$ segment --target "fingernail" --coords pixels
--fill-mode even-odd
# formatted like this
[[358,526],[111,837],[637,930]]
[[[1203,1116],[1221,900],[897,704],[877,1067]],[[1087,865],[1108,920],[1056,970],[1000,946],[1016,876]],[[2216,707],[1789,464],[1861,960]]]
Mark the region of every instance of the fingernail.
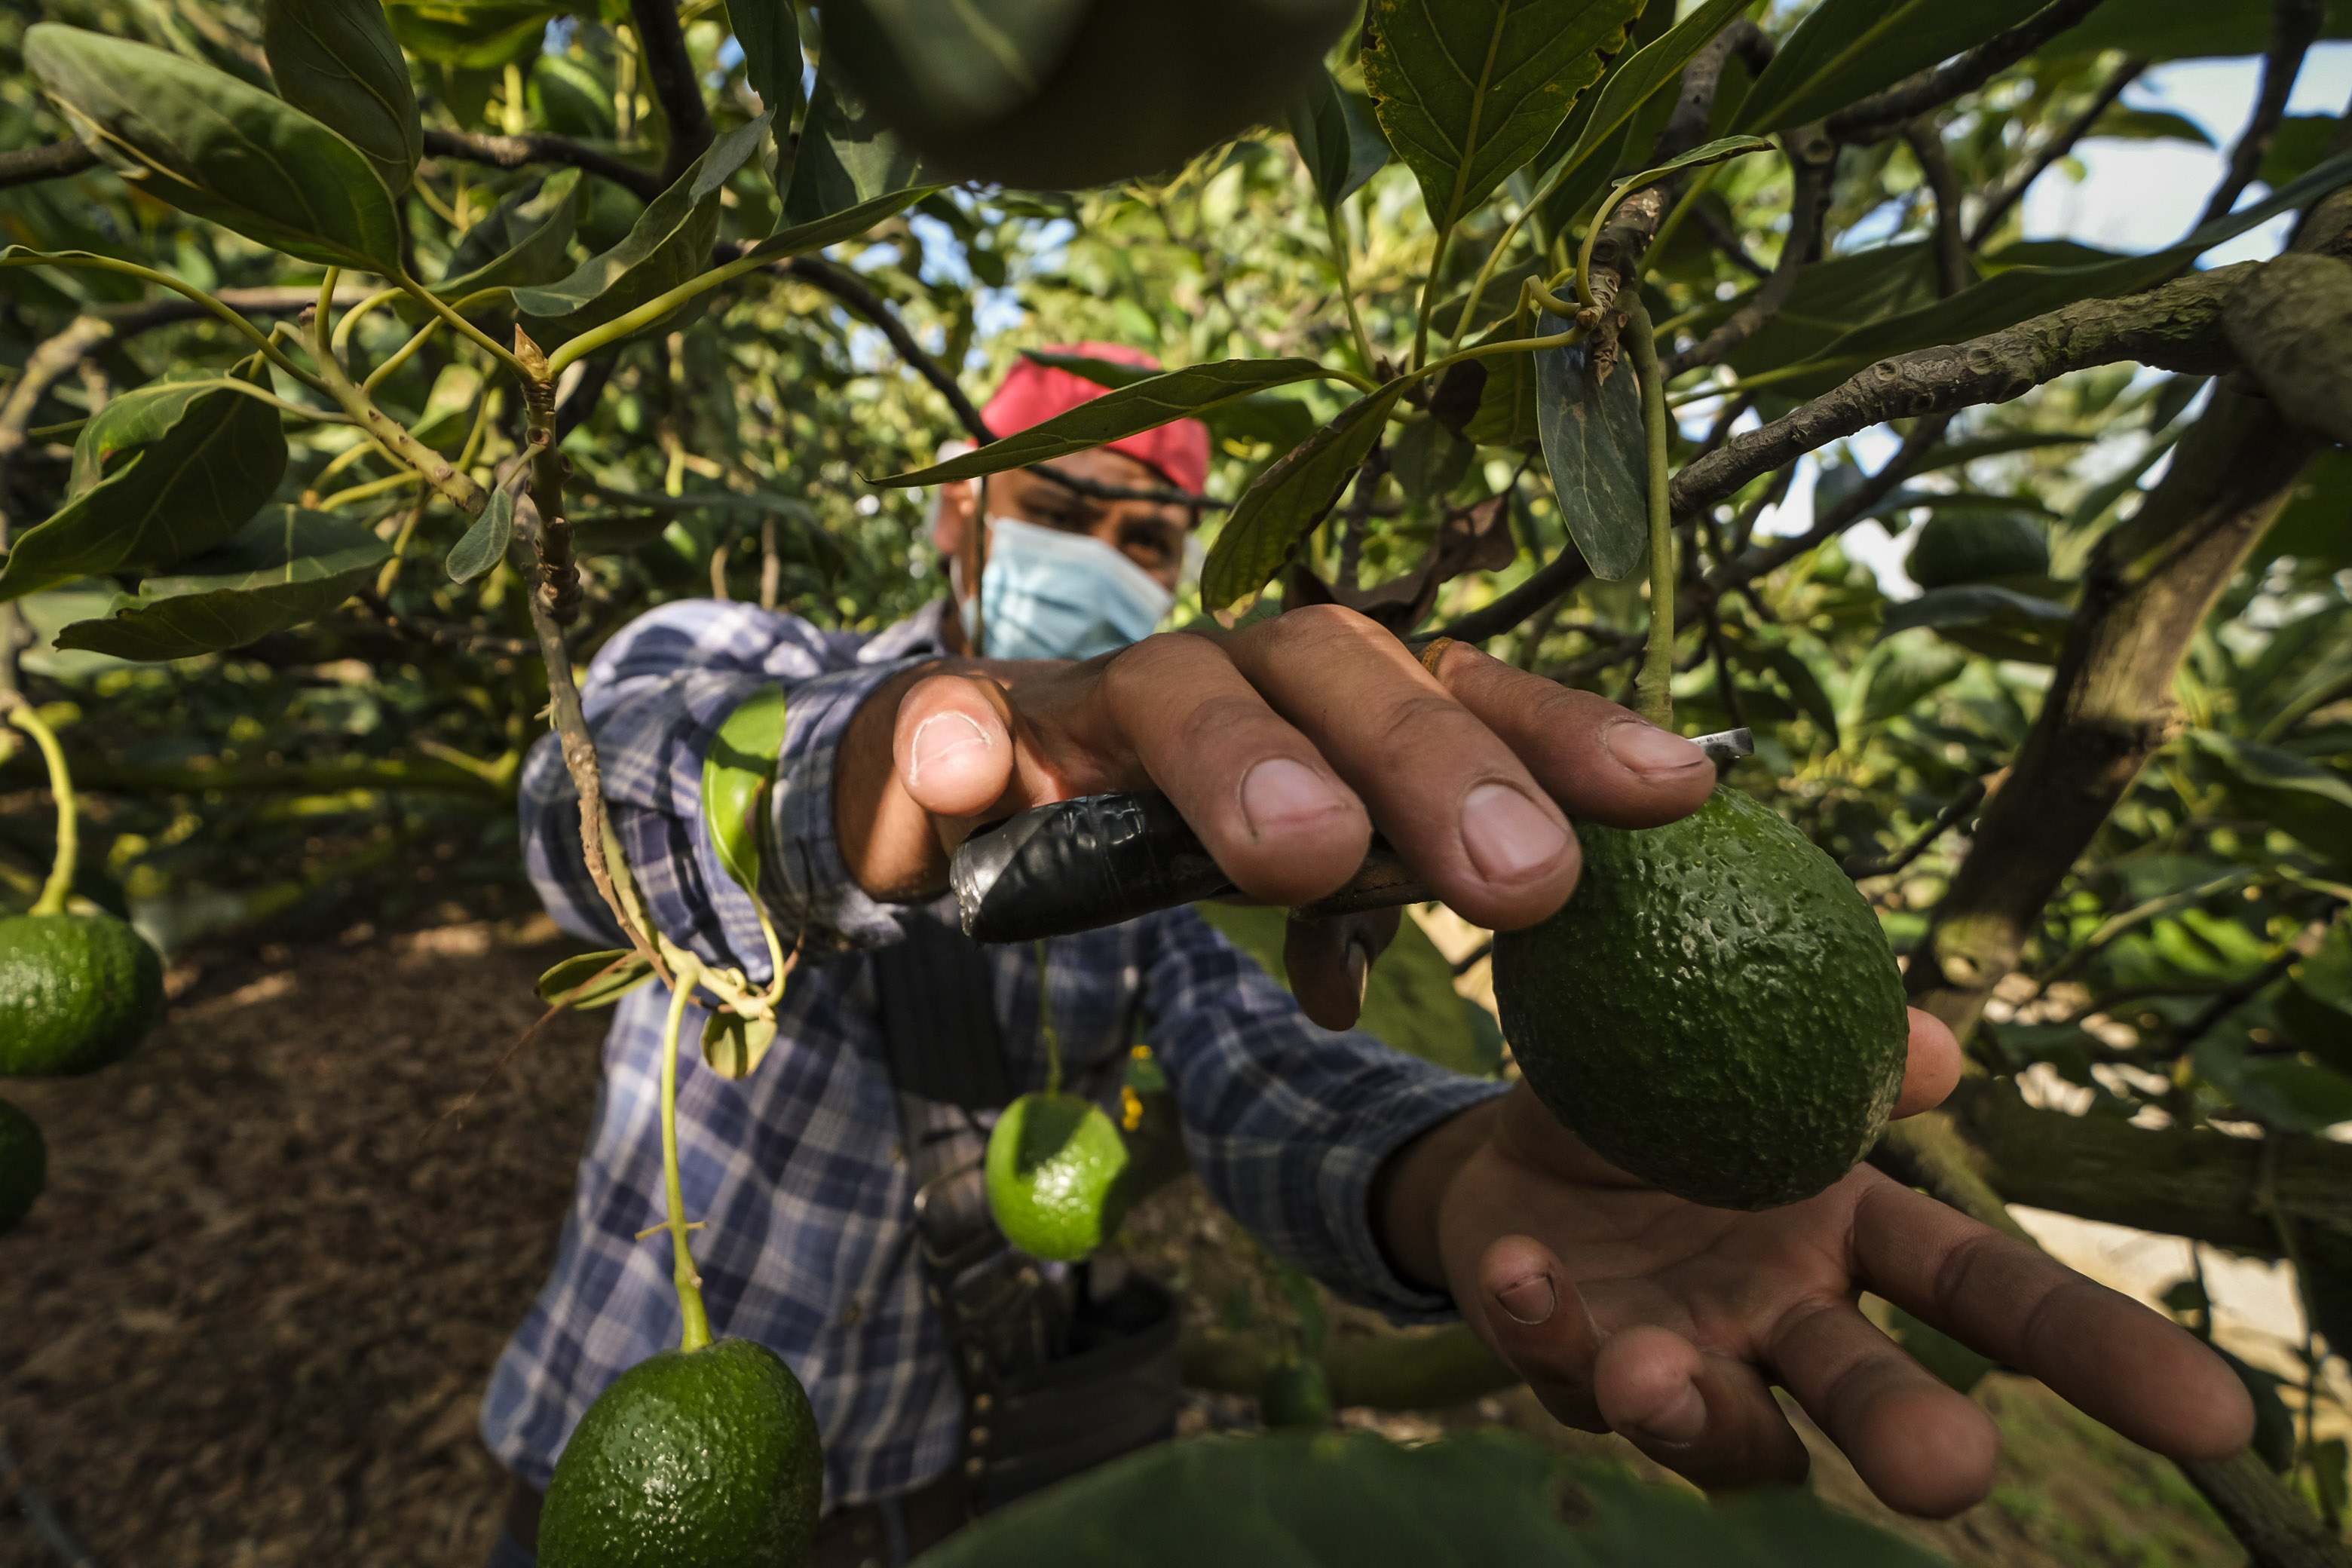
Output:
[[1460,829],[1465,849],[1481,877],[1496,881],[1515,880],[1556,859],[1566,847],[1565,829],[1525,795],[1506,785],[1491,784],[1474,789],[1464,803]]
[[1360,1011],[1368,993],[1370,955],[1367,947],[1360,939],[1351,939],[1348,943],[1345,961],[1350,984],[1357,993]]
[[949,711],[934,715],[919,723],[912,738],[908,784],[916,784],[923,772],[964,751],[976,747],[986,750],[992,742],[979,723],[966,713]]
[[1506,1313],[1521,1325],[1535,1326],[1548,1321],[1557,1307],[1557,1291],[1549,1275],[1538,1274],[1497,1291],[1496,1299]]
[[1345,803],[1329,782],[1296,760],[1275,758],[1259,763],[1245,776],[1240,789],[1241,804],[1253,833],[1260,837],[1275,829],[1344,809]]
[[1706,752],[1691,741],[1638,720],[1620,720],[1602,731],[1605,742],[1617,760],[1630,770],[1646,776],[1660,776],[1684,772],[1707,762]]
[[1706,1415],[1705,1402],[1695,1385],[1686,1384],[1681,1397],[1667,1410],[1633,1427],[1639,1435],[1658,1442],[1675,1445],[1685,1445],[1694,1441],[1704,1433]]

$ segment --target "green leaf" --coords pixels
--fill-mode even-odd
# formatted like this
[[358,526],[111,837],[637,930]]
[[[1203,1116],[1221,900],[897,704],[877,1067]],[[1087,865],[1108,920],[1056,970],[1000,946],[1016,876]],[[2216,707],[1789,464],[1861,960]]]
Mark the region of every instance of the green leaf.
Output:
[[330,613],[363,584],[392,552],[390,545],[356,521],[286,506],[268,508],[219,551],[186,563],[182,574],[146,578],[138,595],[119,597],[109,618],[71,624],[59,632],[55,644],[138,660],[168,660],[242,647],[260,637]]
[[[1929,306],[1942,297],[1933,246],[1925,242],[1887,246],[1813,262],[1801,270],[1783,309],[1732,353],[1727,363],[1744,377],[1820,356],[1843,336],[1869,322]],[[1693,326],[1694,332],[1707,332],[1754,296],[1752,289],[1702,316]]]
[[2260,561],[2284,554],[2332,570],[2352,564],[2352,451],[2329,447],[2319,454],[2305,469],[2290,498],[2263,537],[2253,559]]
[[394,196],[406,190],[422,153],[422,127],[406,63],[378,0],[268,0],[264,10],[264,47],[279,94],[289,103],[336,131],[366,156]]
[[1623,44],[1625,26],[1642,8],[1641,0],[1373,0],[1366,22],[1362,60],[1380,127],[1420,183],[1431,221],[1446,232],[1486,199],[1507,175],[1536,155],[1565,121],[1577,98]]
[[482,372],[459,361],[442,367],[434,380],[421,411],[410,426],[411,433],[428,446],[438,446],[462,437],[470,425],[477,399],[483,395],[485,378]]
[[2253,812],[2337,864],[2352,865],[2352,781],[2293,752],[2229,736],[2210,730],[2191,731],[2189,742],[2220,763],[2230,781],[2230,793]]
[[[445,278],[433,288],[436,294],[452,300],[486,289],[542,284],[563,277],[570,268],[568,249],[574,233],[581,171],[567,169],[513,192],[463,236],[450,256]],[[424,307],[403,301],[420,312]]]
[[270,94],[198,62],[151,47],[49,22],[29,28],[22,48],[26,65],[88,147],[137,190],[300,259],[389,274],[398,268],[400,228],[394,198],[366,155],[327,126]]
[[547,1004],[583,1011],[607,1006],[653,976],[652,962],[633,950],[616,950],[581,954],[563,960],[546,971],[535,984],[538,996]]
[[[1595,575],[1605,581],[1620,581],[1641,568],[1646,560],[1648,472],[1638,381],[1629,367],[1620,365],[1605,383],[1595,382],[1587,342],[1537,353],[1538,424],[1544,458],[1559,510],[1574,543]],[[1567,330],[1569,323],[1546,316],[1547,334]]]
[[[1199,415],[1216,437],[1265,442],[1284,451],[1306,439],[1317,426],[1312,411],[1298,399],[1270,394],[1250,394],[1207,408]],[[1089,356],[1024,350],[1024,356],[1042,365],[1065,370],[1114,390],[1130,385],[1161,373],[1144,367]]]
[[[278,409],[239,391],[217,373],[181,373],[119,395],[85,426],[78,441],[67,502],[58,511],[18,538],[0,571],[0,601],[83,575],[166,567],[219,545],[237,532],[275,491],[287,468],[287,448]],[[230,373],[237,382],[266,387],[265,363],[257,354]]]
[[819,250],[836,243],[861,236],[877,224],[925,199],[941,188],[934,184],[921,184],[893,191],[821,218],[779,230],[744,253],[751,259],[778,258]]
[[1383,433],[1388,414],[1410,382],[1399,376],[1347,408],[1307,440],[1261,472],[1222,526],[1202,570],[1202,602],[1205,611],[1221,611],[1259,590],[1283,570],[1303,540],[1330,509]]
[[2046,0],[1824,0],[1782,44],[1742,106],[1733,129],[1761,133],[1818,120],[2013,26],[2042,8]]
[[[622,243],[580,265],[570,276],[551,284],[516,287],[516,306],[527,315],[527,330],[544,346],[553,346],[650,301],[706,271],[719,228],[721,194],[729,179],[755,151],[769,121],[764,115],[718,138],[677,182],[647,206]],[[669,331],[699,309],[700,297],[643,331]]]
[[1650,1568],[1696,1563],[1850,1568],[1937,1568],[1941,1560],[1872,1526],[1834,1511],[1801,1488],[1758,1489],[1710,1504],[1685,1489],[1640,1483],[1615,1468],[1579,1465],[1518,1435],[1490,1429],[1405,1447],[1365,1432],[1293,1432],[1214,1436],[1157,1444],[986,1515],[919,1558],[922,1568],[1191,1568],[1206,1563],[1269,1568],[1489,1568],[1497,1563],[1543,1564],[1543,1568]]
[[1836,384],[1863,363],[1926,347],[1959,343],[2085,299],[2119,297],[2157,283],[2187,266],[2198,255],[2352,179],[2352,153],[2338,154],[2260,202],[2203,226],[2181,242],[2159,251],[2084,266],[2054,268],[2022,266],[2007,268],[1937,303],[1853,329],[1825,346],[1816,356],[1824,365],[1819,375],[1780,382],[1772,390],[1794,397],[1810,397]]
[[[1517,353],[1489,356],[1479,362],[1486,370],[1476,411],[1464,427],[1465,437],[1475,444],[1519,448],[1540,439],[1538,354]],[[1530,335],[1512,317],[1497,324],[1471,346],[1482,346]]]
[[756,1069],[777,1038],[778,1027],[772,1018],[748,1018],[735,1014],[713,1012],[707,1021],[701,1038],[701,1047],[706,1064],[730,1080],[741,1080]]
[[463,584],[488,573],[504,558],[512,541],[515,509],[515,494],[507,485],[494,487],[482,510],[448,554],[445,566],[451,579]]
[[562,13],[559,8],[533,4],[516,4],[502,0],[384,0],[389,25],[401,45],[418,58],[467,72],[495,72],[538,51],[548,23]]
[[1988,583],[1934,588],[1916,598],[1889,606],[1882,625],[1882,637],[1915,627],[1927,627],[1960,647],[1993,658],[2049,664],[2054,658],[2073,616],[2064,605]]
[[[2077,61],[2110,49],[2158,62],[2169,59],[2262,55],[2270,41],[2271,10],[2262,5],[2216,4],[2211,0],[2133,0],[2127,5],[2100,7],[2043,47],[2033,62]],[[2319,35],[2325,39],[2352,37],[2352,9],[2338,2],[2329,5]]]
[[2176,112],[2131,108],[2119,102],[2105,110],[2083,139],[2177,140],[2209,147],[2215,145],[2211,137],[2201,126]]
[[734,880],[756,900],[760,896],[762,838],[768,802],[779,764],[786,727],[786,699],[782,687],[765,687],[738,704],[720,725],[707,754],[700,789],[704,823],[715,853]]
[[[1563,181],[1587,161],[1606,150],[1613,155],[1622,141],[1622,131],[1652,95],[1677,79],[1689,61],[1730,22],[1753,4],[1753,0],[1707,0],[1666,33],[1618,63],[1595,94],[1591,111],[1577,139],[1554,167]],[[1545,184],[1554,176],[1548,171]]]
[[1150,374],[1057,416],[940,464],[875,481],[885,487],[931,485],[975,478],[1071,455],[1185,417],[1197,417],[1249,395],[1274,386],[1340,374],[1304,357],[1213,362],[1171,372]]
[[810,224],[894,191],[908,189],[919,182],[919,162],[912,151],[866,105],[842,87],[835,73],[824,73],[817,80],[785,190],[783,214],[786,224]]
[[1612,181],[1612,189],[1623,195],[1685,170],[1712,165],[1759,152],[1773,152],[1773,144],[1760,137],[1736,135],[1708,142],[1660,164]]
[[1315,184],[1318,199],[1326,208],[1336,208],[1360,189],[1389,161],[1391,153],[1367,103],[1342,90],[1328,70],[1318,68],[1310,79],[1307,95],[1289,110],[1288,123],[1292,137]]
[[746,80],[777,126],[790,127],[800,118],[804,59],[799,36],[798,8],[793,0],[728,0],[727,12],[731,30],[742,52]]
[[1799,710],[1810,717],[1826,732],[1833,750],[1841,744],[1839,724],[1834,706],[1811,666],[1793,649],[1784,645],[1734,643],[1731,652],[1735,661],[1753,669],[1777,675],[1787,687]]

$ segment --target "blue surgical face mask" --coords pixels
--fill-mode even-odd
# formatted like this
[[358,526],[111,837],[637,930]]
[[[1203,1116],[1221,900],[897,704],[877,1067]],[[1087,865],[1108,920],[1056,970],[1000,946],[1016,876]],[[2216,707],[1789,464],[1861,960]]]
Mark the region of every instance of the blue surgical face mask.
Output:
[[[989,548],[979,602],[984,622],[985,657],[1002,658],[1088,658],[1129,646],[1151,634],[1174,604],[1172,593],[1119,550],[1093,537],[1004,518],[990,519]],[[967,599],[961,606],[967,637],[972,631],[973,603]]]

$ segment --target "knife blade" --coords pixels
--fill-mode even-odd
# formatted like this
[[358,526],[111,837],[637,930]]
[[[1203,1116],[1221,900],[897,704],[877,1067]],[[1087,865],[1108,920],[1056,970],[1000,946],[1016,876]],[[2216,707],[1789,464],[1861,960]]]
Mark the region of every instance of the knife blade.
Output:
[[[1172,804],[1156,791],[1076,797],[1029,809],[968,837],[951,857],[950,878],[966,934],[984,942],[1031,941],[1114,924],[1178,904],[1235,894],[1237,889]],[[1346,886],[1295,912],[1301,919],[1317,919],[1428,900],[1435,896],[1383,837],[1375,833],[1362,866]],[[1693,738],[1722,769],[1754,752],[1751,731],[1744,728]]]

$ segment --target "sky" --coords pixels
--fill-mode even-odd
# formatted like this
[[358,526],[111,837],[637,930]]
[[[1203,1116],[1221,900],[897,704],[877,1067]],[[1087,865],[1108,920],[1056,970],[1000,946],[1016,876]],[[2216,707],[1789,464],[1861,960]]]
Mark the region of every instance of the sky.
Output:
[[[2091,140],[2077,148],[2086,176],[2078,184],[2055,168],[2037,182],[2021,205],[2026,238],[2068,238],[2113,250],[2137,252],[2157,248],[2189,233],[2224,169],[2227,150],[2243,125],[2259,89],[2259,61],[2247,59],[2175,61],[2156,67],[2125,91],[2127,107],[2174,111],[2200,125],[2217,143],[2213,149],[2179,141]],[[2352,98],[2352,42],[2323,42],[2311,49],[2289,102],[2290,114],[2342,113]],[[1846,552],[1869,565],[1891,592],[1915,592],[1900,563],[1908,547],[1871,521],[1848,531]],[[2293,219],[2285,214],[2204,255],[2208,267],[2273,256],[2281,247]],[[1790,500],[1759,524],[1766,531],[1798,532],[1811,525],[1812,473],[1809,462],[1792,486]],[[1895,446],[1882,427],[1857,438],[1854,445],[1865,462],[1883,459]],[[2242,207],[2267,195],[2268,187],[2257,183],[2239,201]]]

